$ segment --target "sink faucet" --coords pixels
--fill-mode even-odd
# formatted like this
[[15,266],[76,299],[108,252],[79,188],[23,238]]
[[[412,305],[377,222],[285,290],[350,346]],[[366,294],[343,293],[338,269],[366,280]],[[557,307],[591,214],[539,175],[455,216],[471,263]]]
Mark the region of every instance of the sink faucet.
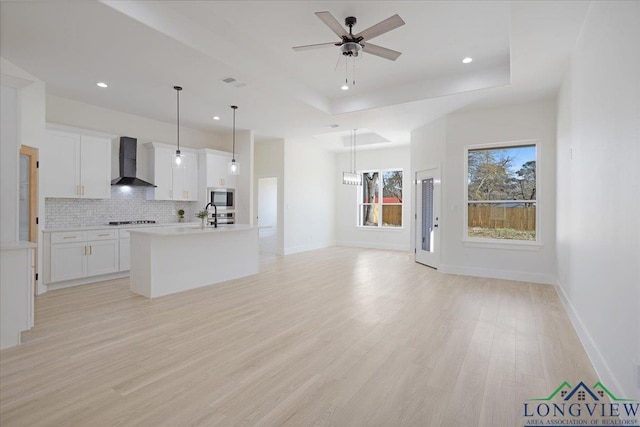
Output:
[[205,206],[204,210],[207,210],[209,206],[213,206],[214,208],[214,228],[217,228],[218,224],[217,223],[217,207],[215,204],[209,203]]

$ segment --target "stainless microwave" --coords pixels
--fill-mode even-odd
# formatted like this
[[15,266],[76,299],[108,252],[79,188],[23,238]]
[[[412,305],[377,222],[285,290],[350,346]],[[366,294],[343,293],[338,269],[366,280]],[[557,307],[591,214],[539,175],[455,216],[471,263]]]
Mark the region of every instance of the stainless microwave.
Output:
[[235,208],[235,193],[234,189],[216,188],[208,188],[209,196],[209,202],[219,208],[224,208],[231,209]]

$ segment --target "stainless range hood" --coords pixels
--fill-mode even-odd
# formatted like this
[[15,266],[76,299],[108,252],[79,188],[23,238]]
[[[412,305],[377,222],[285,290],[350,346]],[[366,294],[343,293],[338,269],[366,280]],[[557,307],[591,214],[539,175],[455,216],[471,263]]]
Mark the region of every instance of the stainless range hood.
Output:
[[140,179],[136,177],[137,167],[137,139],[129,137],[121,137],[120,140],[119,163],[119,177],[111,181],[111,185],[119,186],[157,187],[155,185]]

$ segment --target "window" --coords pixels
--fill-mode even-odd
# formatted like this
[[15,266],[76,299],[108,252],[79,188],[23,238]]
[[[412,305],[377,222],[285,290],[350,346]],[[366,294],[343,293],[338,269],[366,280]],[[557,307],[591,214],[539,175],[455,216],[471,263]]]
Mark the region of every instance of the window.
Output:
[[476,239],[493,239],[519,241],[537,241],[536,211],[537,187],[537,148],[534,143],[522,144],[473,146],[467,149],[467,219],[466,236],[469,240]]
[[362,185],[361,190],[358,195],[359,200],[358,207],[358,225],[368,227],[402,227],[403,193],[403,170],[383,170],[381,171],[371,171],[362,173]]

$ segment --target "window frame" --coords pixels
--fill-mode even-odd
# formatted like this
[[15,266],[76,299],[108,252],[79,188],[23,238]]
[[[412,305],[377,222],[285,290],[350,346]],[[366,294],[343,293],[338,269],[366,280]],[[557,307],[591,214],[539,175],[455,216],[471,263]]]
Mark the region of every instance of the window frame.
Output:
[[[539,250],[542,245],[541,233],[543,225],[540,220],[540,214],[542,206],[540,199],[540,194],[541,170],[539,161],[541,157],[542,148],[538,139],[530,139],[526,140],[521,140],[468,145],[464,147],[464,156],[463,195],[463,218],[462,241],[465,246],[474,247],[485,247],[509,249]],[[536,149],[536,197],[534,201],[536,209],[535,216],[535,240],[519,240],[484,238],[470,238],[468,234],[468,209],[470,203],[483,203],[483,201],[469,201],[468,196],[469,183],[468,185],[469,167],[468,163],[469,157],[469,151],[491,149],[507,149],[533,145]],[[490,201],[493,203],[499,202],[504,203],[513,202],[513,200],[507,200],[505,201]]]
[[[405,172],[403,168],[381,168],[379,169],[374,168],[370,169],[365,169],[356,171],[361,175],[368,173],[378,172],[378,179],[379,199],[378,203],[365,203],[362,201],[365,182],[363,177],[363,184],[358,187],[356,205],[356,228],[362,230],[376,230],[391,231],[395,230],[399,231],[404,229],[405,225],[404,217],[405,211]],[[398,172],[402,172],[402,202],[398,203],[384,203],[383,173],[388,172]],[[383,206],[402,206],[401,226],[383,226]],[[361,224],[361,208],[366,205],[378,205],[380,214],[379,213],[378,225],[374,226]]]

